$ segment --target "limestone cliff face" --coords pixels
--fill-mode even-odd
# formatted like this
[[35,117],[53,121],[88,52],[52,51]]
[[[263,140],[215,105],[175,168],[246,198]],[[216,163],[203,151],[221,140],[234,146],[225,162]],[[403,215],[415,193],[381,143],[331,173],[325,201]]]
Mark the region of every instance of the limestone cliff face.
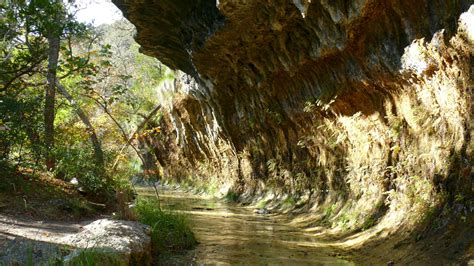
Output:
[[172,68],[181,71],[172,89],[174,93],[162,122],[165,133],[155,144],[156,153],[167,175],[182,179],[203,180],[229,186],[238,193],[257,196],[266,193],[294,198],[300,211],[307,214],[298,216],[298,223],[324,225],[334,235],[348,234],[374,227],[364,242],[382,232],[387,236],[399,234],[400,227],[418,232],[432,228],[432,221],[438,219],[441,227],[452,221],[443,218],[454,208],[463,213],[472,213],[472,175],[471,108],[473,84],[474,22],[474,0],[425,0],[409,1],[387,0],[296,0],[274,1],[252,0],[189,1],[113,0],[137,29],[137,41],[141,44],[143,52],[157,58]]

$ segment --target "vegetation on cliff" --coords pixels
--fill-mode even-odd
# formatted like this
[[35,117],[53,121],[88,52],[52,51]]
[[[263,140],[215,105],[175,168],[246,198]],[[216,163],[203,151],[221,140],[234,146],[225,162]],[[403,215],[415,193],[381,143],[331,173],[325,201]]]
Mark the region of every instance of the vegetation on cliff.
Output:
[[[413,247],[409,243],[433,236],[452,235],[452,243],[472,238],[473,201],[472,170],[472,67],[474,46],[472,32],[473,8],[470,1],[291,1],[272,3],[257,1],[240,2],[224,0],[210,6],[202,0],[191,5],[175,5],[170,1],[144,1],[138,2],[114,0],[137,29],[137,40],[145,52],[184,72],[178,75],[174,95],[160,123],[164,133],[154,144],[166,177],[195,185],[206,184],[210,191],[219,191],[248,203],[252,202],[295,215],[294,224],[311,227],[320,234],[340,240],[338,246],[349,249],[361,249],[378,246],[383,239],[389,240],[383,248],[392,249],[397,259],[409,261],[406,251]],[[162,16],[139,12],[144,9],[164,11]]]

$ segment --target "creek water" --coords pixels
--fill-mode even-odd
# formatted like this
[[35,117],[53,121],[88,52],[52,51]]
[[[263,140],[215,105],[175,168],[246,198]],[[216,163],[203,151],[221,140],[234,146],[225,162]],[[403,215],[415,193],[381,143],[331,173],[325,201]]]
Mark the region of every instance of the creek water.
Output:
[[[167,255],[159,258],[159,265],[224,265],[228,264],[253,265],[352,265],[351,261],[337,256],[337,252],[326,247],[322,241],[298,228],[290,226],[283,221],[281,217],[254,213],[254,209],[225,202],[219,199],[210,199],[184,192],[172,190],[160,190],[161,207],[166,210],[178,211],[186,214],[191,222],[192,229],[199,243],[194,249],[181,254]],[[140,188],[139,195],[155,195],[152,188]]]

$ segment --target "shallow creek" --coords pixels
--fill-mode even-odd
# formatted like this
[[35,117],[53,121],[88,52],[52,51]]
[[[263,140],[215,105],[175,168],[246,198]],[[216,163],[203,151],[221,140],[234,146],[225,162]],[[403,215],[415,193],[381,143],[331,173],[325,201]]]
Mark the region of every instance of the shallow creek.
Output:
[[[210,199],[183,192],[171,190],[160,190],[161,207],[166,210],[179,211],[188,214],[192,228],[199,243],[196,248],[185,253],[160,258],[160,264],[167,265],[235,264],[258,265],[352,265],[350,261],[336,256],[336,251],[323,247],[325,243],[300,229],[287,225],[281,218],[268,214],[264,215],[254,213],[254,208],[244,207],[217,199]],[[141,188],[138,194],[154,196],[153,189]]]

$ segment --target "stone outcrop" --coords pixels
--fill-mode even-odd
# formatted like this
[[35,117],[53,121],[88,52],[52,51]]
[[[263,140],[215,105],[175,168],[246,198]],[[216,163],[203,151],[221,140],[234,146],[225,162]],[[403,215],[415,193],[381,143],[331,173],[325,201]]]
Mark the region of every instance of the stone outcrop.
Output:
[[318,225],[328,229],[325,233],[334,236],[353,236],[346,246],[356,248],[375,239],[387,238],[398,239],[399,243],[414,236],[423,236],[457,222],[456,217],[472,217],[473,144],[471,140],[474,36],[474,9],[472,0],[445,1],[441,0],[399,1],[395,0],[295,0],[263,1],[251,0],[189,1],[113,0],[137,29],[137,38],[143,52],[157,58],[173,69],[180,70],[174,83],[166,87],[174,95],[164,100],[169,106],[161,122],[163,133],[149,140],[166,175],[178,179],[232,186],[233,190],[244,195],[258,196],[269,191],[305,200],[295,212],[306,213],[294,221],[304,225]]
[[151,243],[150,230],[149,226],[138,223],[139,222],[105,219],[101,219],[93,222],[83,227],[83,231],[65,238],[63,243],[76,249],[64,259],[67,265],[83,264],[85,259],[93,260],[92,264],[101,265],[149,265],[151,262]]

